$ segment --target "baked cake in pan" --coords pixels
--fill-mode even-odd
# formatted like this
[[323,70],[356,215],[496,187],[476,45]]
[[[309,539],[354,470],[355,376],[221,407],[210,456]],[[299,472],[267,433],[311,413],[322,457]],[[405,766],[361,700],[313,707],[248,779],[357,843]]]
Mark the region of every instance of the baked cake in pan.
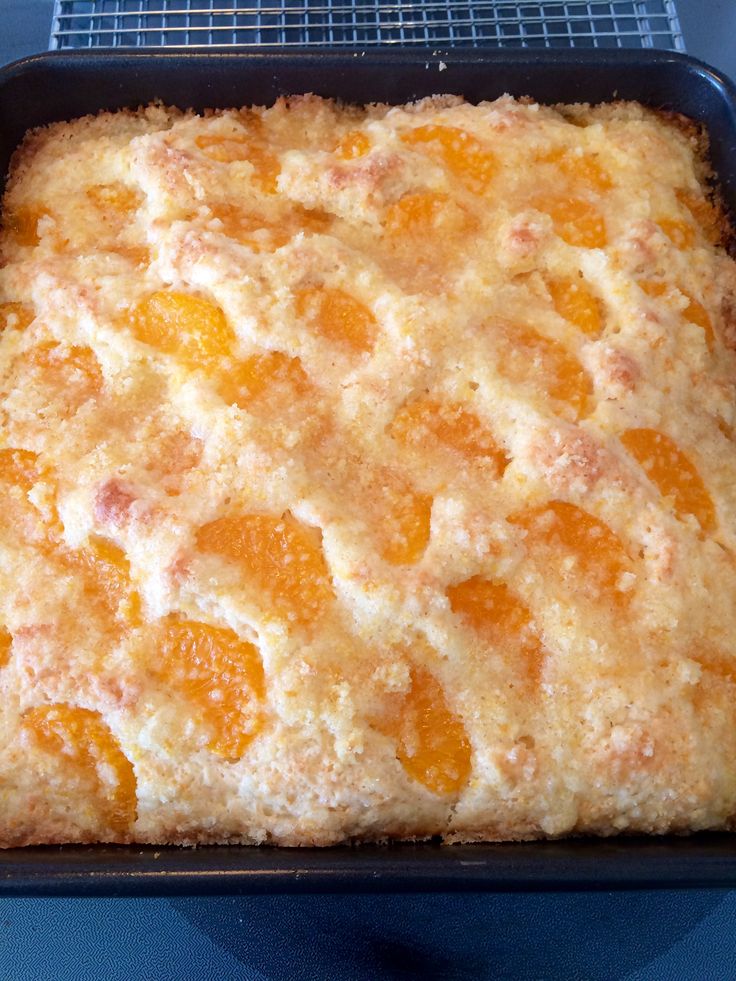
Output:
[[0,286],[0,844],[96,842],[317,844],[440,835],[448,842],[727,828],[736,821],[736,268],[725,248],[729,228],[711,194],[703,135],[685,121],[631,105],[548,107],[507,97],[477,106],[445,96],[402,107],[350,108],[307,95],[261,108],[196,115],[156,106],[55,125],[30,133],[15,155],[3,205]]

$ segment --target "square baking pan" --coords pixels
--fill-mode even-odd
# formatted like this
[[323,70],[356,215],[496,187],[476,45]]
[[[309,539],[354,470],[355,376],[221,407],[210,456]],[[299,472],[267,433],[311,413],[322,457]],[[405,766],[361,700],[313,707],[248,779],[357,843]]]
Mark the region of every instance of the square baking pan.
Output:
[[[184,108],[200,109],[272,103],[278,96],[311,92],[356,103],[377,101],[399,103],[439,93],[459,94],[474,102],[510,93],[548,103],[629,99],[685,115],[705,125],[711,137],[711,158],[727,207],[736,216],[736,90],[730,81],[694,59],[664,51],[458,49],[454,50],[280,51],[265,49],[240,53],[168,49],[161,51],[51,53],[25,59],[0,70],[0,175],[5,176],[11,154],[29,128],[98,111],[134,107],[157,99]],[[163,848],[132,846],[33,847],[0,851],[0,895],[159,895],[254,892],[591,889],[736,886],[736,835],[701,834],[689,837],[582,839],[517,843],[442,846],[436,842],[313,849],[235,847]]]

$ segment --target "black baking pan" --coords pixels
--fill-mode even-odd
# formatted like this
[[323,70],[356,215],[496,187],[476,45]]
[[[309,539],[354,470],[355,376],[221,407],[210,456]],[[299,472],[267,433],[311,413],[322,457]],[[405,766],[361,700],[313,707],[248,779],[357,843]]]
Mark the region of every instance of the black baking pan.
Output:
[[[137,106],[154,100],[199,109],[272,103],[279,95],[309,92],[357,103],[376,101],[398,103],[438,93],[460,94],[472,101],[495,98],[506,92],[548,103],[632,99],[658,108],[682,113],[706,125],[711,138],[711,158],[727,205],[736,215],[736,90],[730,81],[696,60],[668,52],[565,50],[469,50],[277,51],[265,49],[240,54],[169,49],[154,51],[43,54],[0,69],[0,174],[5,175],[11,154],[28,128],[93,112]],[[0,894],[135,895],[253,892],[590,889],[707,886],[736,887],[736,835],[704,834],[689,837],[585,839],[525,843],[442,846],[435,843],[308,849],[204,847],[193,849],[92,846],[38,847],[0,851]]]

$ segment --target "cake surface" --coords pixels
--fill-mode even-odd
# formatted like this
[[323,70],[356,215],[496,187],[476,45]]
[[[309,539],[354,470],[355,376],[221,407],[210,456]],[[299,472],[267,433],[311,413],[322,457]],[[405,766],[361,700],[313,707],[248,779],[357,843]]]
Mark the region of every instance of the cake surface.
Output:
[[726,223],[710,196],[702,136],[684,122],[630,104],[549,108],[508,97],[476,106],[445,96],[402,107],[350,108],[307,95],[260,108],[195,115],[157,106],[58,124],[30,133],[15,156],[2,208],[0,295],[0,846],[73,841],[314,844],[441,835],[448,842],[734,827],[736,812],[736,266],[725,250]]

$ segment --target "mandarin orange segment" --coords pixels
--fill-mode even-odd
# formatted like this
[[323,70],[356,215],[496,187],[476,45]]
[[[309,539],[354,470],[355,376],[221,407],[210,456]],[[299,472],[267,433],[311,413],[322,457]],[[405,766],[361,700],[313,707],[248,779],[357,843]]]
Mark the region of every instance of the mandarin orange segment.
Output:
[[556,312],[564,319],[573,324],[585,334],[596,336],[601,332],[603,321],[601,303],[582,278],[576,279],[550,279],[547,284]]
[[677,249],[684,250],[692,248],[696,240],[696,235],[694,227],[686,222],[678,219],[663,217],[657,223],[666,236],[670,239]]
[[128,260],[139,268],[149,266],[152,260],[152,256],[148,247],[119,244],[111,246],[110,251]]
[[568,178],[598,192],[604,192],[614,186],[610,177],[593,154],[587,153],[576,154],[558,146],[537,158],[540,162],[552,164]]
[[534,684],[539,681],[543,654],[538,638],[531,628],[532,617],[528,608],[504,583],[485,579],[479,575],[454,585],[448,586],[446,591],[452,611],[477,632],[490,647],[504,648],[511,643],[518,653],[518,661],[512,666],[521,678]]
[[275,387],[287,389],[294,396],[304,396],[309,390],[309,381],[299,358],[292,358],[278,350],[259,355],[254,355],[242,361],[237,362],[228,373],[219,374],[217,380],[218,392],[227,404],[234,404],[243,409],[248,409],[258,397]]
[[384,264],[389,275],[397,277],[404,289],[410,292],[442,293],[446,291],[448,275],[452,275],[477,228],[477,218],[455,199],[446,194],[430,191],[419,191],[406,194],[385,209],[383,221]]
[[212,216],[221,222],[223,234],[247,246],[257,253],[274,251],[284,246],[296,235],[301,232],[321,233],[327,229],[331,220],[329,215],[324,211],[295,207],[286,215],[281,217],[277,224],[258,214],[229,203],[216,203],[209,205]]
[[86,402],[100,393],[103,387],[103,375],[98,361],[93,351],[87,347],[77,346],[65,347],[54,342],[47,342],[30,349],[21,357],[31,369],[41,375],[44,384],[57,392],[64,402],[63,414],[68,415],[72,414]]
[[356,351],[366,352],[372,349],[376,338],[378,324],[371,310],[364,304],[341,289],[324,287],[300,289],[295,295],[295,304],[297,315],[306,320],[315,332],[330,341],[342,343]]
[[701,645],[689,651],[688,656],[695,660],[706,670],[720,678],[736,685],[736,657],[732,654],[728,654],[724,651]]
[[240,758],[262,727],[261,705],[265,691],[264,672],[259,652],[255,646],[243,640],[233,630],[170,617],[164,622],[163,635],[157,648],[153,671],[167,686],[183,696],[198,712],[211,735],[209,748],[218,755],[231,760]]
[[23,330],[29,326],[34,319],[35,314],[32,308],[25,304],[16,302],[8,302],[4,303],[0,303],[0,333],[11,327],[18,330]]
[[195,140],[197,147],[202,150],[205,156],[217,162],[228,163],[245,160],[247,159],[248,151],[251,138],[247,132],[218,133],[206,133],[198,135]]
[[704,332],[707,346],[712,352],[715,341],[715,336],[712,321],[705,307],[697,300],[688,293],[682,290],[683,294],[688,301],[688,305],[683,312],[683,316],[690,322],[701,328]]
[[419,493],[406,485],[395,483],[383,487],[382,542],[381,553],[384,560],[393,565],[410,565],[416,563],[421,557],[429,541],[430,535],[432,500],[431,496]]
[[12,645],[12,636],[6,627],[0,626],[0,670],[9,663]]
[[82,575],[85,585],[85,593],[91,602],[99,604],[109,616],[133,626],[139,621],[140,603],[138,595],[132,590],[129,561],[124,551],[114,543],[102,537],[92,536],[85,547],[78,549],[63,549],[58,553],[63,564]]
[[225,235],[247,246],[257,253],[274,251],[287,243],[291,237],[290,230],[286,224],[277,227],[269,224],[260,216],[228,203],[212,204],[210,208],[212,215],[220,221]]
[[142,201],[142,196],[136,189],[129,187],[122,182],[112,182],[114,183],[93,185],[86,189],[87,198],[106,216],[120,219],[128,217],[129,213],[137,209]]
[[183,474],[197,466],[201,459],[202,453],[202,441],[185,431],[177,430],[164,434],[153,450],[150,461],[147,465],[147,469],[154,469],[168,475]]
[[463,215],[453,204],[449,196],[440,192],[424,191],[406,194],[387,208],[384,219],[384,227],[387,234],[393,237],[416,237],[426,243],[426,236],[449,232],[454,234],[463,229],[466,223]]
[[715,510],[712,500],[696,468],[671,438],[654,429],[630,429],[620,437],[623,445],[645,471],[650,479],[657,487],[662,496],[672,498],[675,511],[679,515],[691,514],[696,518],[704,531],[711,531],[716,527]]
[[321,531],[301,523],[287,512],[280,517],[266,514],[248,514],[219,518],[201,527],[196,534],[196,545],[200,551],[217,555],[237,564],[254,586],[266,596],[275,616],[301,624],[309,624],[325,614],[334,597],[332,583],[322,547]]
[[301,231],[306,232],[322,233],[328,229],[332,221],[332,216],[326,211],[317,208],[311,209],[297,206],[289,213],[289,219],[293,227],[294,234]]
[[129,322],[132,332],[137,339],[164,353],[173,355],[189,366],[209,368],[217,365],[223,357],[228,355],[235,340],[235,335],[222,310],[216,303],[198,295],[163,289],[144,298],[131,312]]
[[35,483],[41,478],[37,454],[29,450],[10,448],[0,449],[0,479],[20,487],[26,492],[30,491]]
[[281,170],[280,163],[274,154],[258,146],[252,146],[249,152],[248,159],[254,169],[254,177],[261,190],[269,194],[276,194],[278,187],[278,180]]
[[533,207],[551,217],[556,234],[569,245],[588,249],[603,248],[607,245],[607,233],[604,219],[595,205],[581,198],[565,196],[538,198],[533,201]]
[[250,245],[252,233],[266,227],[265,219],[233,204],[228,202],[216,202],[208,205],[211,215],[220,222],[225,235],[238,241],[243,241]]
[[513,324],[504,331],[508,345],[498,365],[499,372],[509,380],[517,382],[533,381],[542,386],[550,397],[570,405],[578,417],[585,414],[593,391],[591,380],[575,357],[560,344],[538,333],[525,325]]
[[411,688],[404,700],[400,714],[396,715],[384,731],[397,740],[397,757],[410,777],[420,783],[433,794],[440,796],[458,795],[466,783],[471,771],[471,747],[462,720],[449,709],[442,687],[432,674],[422,667],[414,666],[411,670]]
[[[687,299],[688,305],[682,312],[683,317],[703,330],[708,348],[712,351],[715,341],[715,336],[711,318],[703,305],[682,288],[678,288],[680,293]],[[671,289],[666,282],[655,280],[641,280],[637,285],[648,295],[655,298],[666,295]]]
[[264,192],[272,194],[276,192],[280,166],[278,159],[249,134],[245,132],[228,134],[202,134],[196,138],[196,144],[208,158],[223,163],[246,161],[254,167],[254,179]]
[[687,209],[707,240],[712,244],[717,244],[721,238],[720,226],[721,222],[718,210],[705,196],[687,189],[676,189],[677,200]]
[[414,400],[400,409],[391,426],[391,434],[407,445],[426,447],[428,441],[435,440],[459,453],[468,460],[492,460],[498,474],[502,475],[509,461],[507,456],[498,446],[491,434],[474,413],[459,404],[439,402],[429,397]]
[[622,542],[603,521],[572,504],[557,500],[540,506],[527,508],[509,517],[509,522],[525,531],[524,544],[536,563],[546,571],[552,570],[575,591],[593,600],[610,599],[620,606],[627,602],[627,593],[621,588],[623,575],[631,571],[631,563]]
[[344,160],[356,159],[365,155],[371,149],[371,141],[367,134],[361,130],[352,130],[345,133],[338,143],[334,151],[335,155]]
[[136,780],[132,764],[122,752],[118,743],[98,712],[62,703],[34,707],[25,713],[22,720],[22,727],[44,751],[62,760],[66,773],[74,772],[84,780],[93,780],[96,786],[97,805],[108,830],[116,836],[124,836],[129,833],[136,818]]
[[411,129],[402,134],[402,141],[410,145],[426,145],[430,152],[434,149],[445,165],[473,193],[483,193],[488,187],[498,169],[498,163],[494,153],[473,135],[459,128],[440,125],[426,125]]
[[1,521],[5,527],[11,527],[25,538],[44,548],[56,537],[58,517],[54,504],[49,507],[38,507],[27,498],[36,483],[46,477],[35,453],[23,449],[5,448],[0,451],[0,481],[11,488],[16,487],[23,493],[18,495],[3,489]]
[[649,296],[655,298],[665,295],[669,290],[669,285],[663,281],[653,280],[640,280],[638,284],[641,290]]
[[17,244],[24,247],[36,247],[40,241],[40,237],[38,233],[38,222],[46,213],[39,208],[27,206],[21,206],[13,211],[7,211],[4,216],[4,225],[11,233]]

